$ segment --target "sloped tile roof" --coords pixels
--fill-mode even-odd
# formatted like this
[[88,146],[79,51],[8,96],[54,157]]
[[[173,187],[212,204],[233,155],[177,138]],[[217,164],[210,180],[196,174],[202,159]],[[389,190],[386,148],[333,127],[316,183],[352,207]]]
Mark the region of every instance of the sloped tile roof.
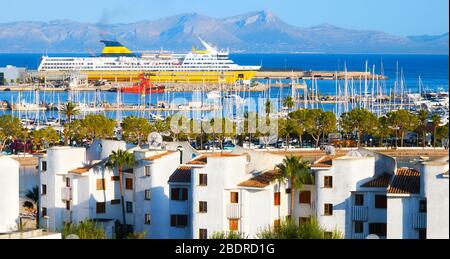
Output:
[[222,153],[212,153],[208,154],[203,154],[195,158],[186,164],[197,165],[203,165],[207,164],[207,161],[209,157],[238,157],[243,155],[244,154],[240,154]]
[[361,187],[370,188],[387,188],[389,185],[390,181],[392,177],[391,175],[387,173],[383,173],[383,174],[376,177],[363,184]]
[[420,174],[417,170],[409,168],[398,168],[396,173],[387,191],[390,194],[416,194],[420,193]]
[[175,183],[173,182],[180,183],[190,183],[191,181],[191,177],[192,167],[188,166],[179,166],[169,178],[168,182],[171,183],[169,182]]
[[159,159],[167,155],[174,153],[176,151],[166,151],[161,153],[148,157],[147,157],[142,160],[153,161]]
[[278,170],[270,170],[258,175],[253,177],[248,180],[245,181],[238,184],[238,186],[244,187],[263,188],[267,187],[273,180],[276,175],[277,173],[278,175]]

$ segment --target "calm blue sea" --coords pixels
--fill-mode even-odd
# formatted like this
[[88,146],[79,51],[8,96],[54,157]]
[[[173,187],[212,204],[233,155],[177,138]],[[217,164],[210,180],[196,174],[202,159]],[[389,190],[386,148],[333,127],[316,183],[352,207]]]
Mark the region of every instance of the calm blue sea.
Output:
[[[382,73],[390,78],[385,83],[386,92],[394,86],[398,64],[399,72],[403,71],[406,91],[418,92],[418,78],[421,77],[424,88],[431,91],[442,90],[448,91],[449,85],[449,55],[375,55],[351,54],[347,55],[339,54],[231,54],[230,58],[240,65],[262,65],[263,69],[291,70],[312,70],[335,71],[343,71],[346,65],[349,71],[365,71],[366,60],[371,71],[374,65],[376,74]],[[0,67],[10,65],[36,70],[40,62],[41,54],[0,54]],[[318,81],[319,90],[322,95],[335,95],[335,81]],[[41,94],[41,98],[47,102],[55,102],[59,96],[61,102],[67,100],[67,92]],[[273,98],[285,97],[290,93],[289,89],[272,88],[269,95]],[[139,103],[139,96],[132,94],[123,94],[123,103],[134,104]],[[17,99],[17,92],[0,92],[0,100],[12,101]],[[101,94],[102,98],[107,101],[114,102],[116,97],[114,93],[105,92]],[[167,97],[162,94],[154,94],[147,102],[155,103],[159,100],[163,100]],[[193,99],[192,93],[174,93],[172,97],[180,98]],[[81,93],[80,99],[92,100],[94,93]],[[266,96],[262,93],[251,93],[250,96],[254,98]],[[23,93],[23,97],[31,101],[33,97],[31,93]],[[354,82],[354,88],[359,91],[359,82]],[[52,56],[66,56],[70,54],[48,54]],[[87,54],[74,54],[79,57]],[[332,109],[333,104],[329,107],[322,107]]]

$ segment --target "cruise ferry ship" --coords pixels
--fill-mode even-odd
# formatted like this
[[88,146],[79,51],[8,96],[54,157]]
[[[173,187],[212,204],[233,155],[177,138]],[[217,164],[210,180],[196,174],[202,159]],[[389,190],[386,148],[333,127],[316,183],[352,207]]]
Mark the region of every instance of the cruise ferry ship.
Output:
[[254,77],[260,66],[241,66],[233,62],[229,57],[228,51],[221,51],[199,38],[205,48],[204,50],[198,50],[193,48],[191,52],[187,54],[155,53],[156,54],[138,54],[133,52],[129,49],[116,41],[101,41],[105,46],[102,51],[101,55],[93,57],[53,57],[43,56],[38,70],[45,73],[58,72],[78,72],[85,73],[90,81],[104,80],[111,81],[138,81],[140,74],[144,73],[147,78],[156,83],[187,83],[191,82],[202,83],[233,83],[240,81],[247,83]]

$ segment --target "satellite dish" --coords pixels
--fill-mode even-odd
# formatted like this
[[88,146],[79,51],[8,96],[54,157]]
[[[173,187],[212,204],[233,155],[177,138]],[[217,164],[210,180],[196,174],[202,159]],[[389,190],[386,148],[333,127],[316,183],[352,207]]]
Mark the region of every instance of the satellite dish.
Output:
[[371,234],[367,236],[366,239],[380,239],[378,235],[372,234]]
[[147,140],[150,147],[154,149],[160,149],[162,146],[163,140],[162,135],[156,132],[153,132],[149,134]]

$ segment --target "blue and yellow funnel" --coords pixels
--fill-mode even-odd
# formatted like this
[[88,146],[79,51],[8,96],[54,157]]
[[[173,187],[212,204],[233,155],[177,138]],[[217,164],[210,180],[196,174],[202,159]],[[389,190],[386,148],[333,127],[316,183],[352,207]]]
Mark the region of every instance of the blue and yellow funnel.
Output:
[[124,56],[128,56],[132,57],[136,56],[133,52],[123,45],[117,41],[107,41],[103,40],[101,41],[105,46],[102,51],[102,55],[101,56],[105,57],[109,57],[114,56],[112,57]]

